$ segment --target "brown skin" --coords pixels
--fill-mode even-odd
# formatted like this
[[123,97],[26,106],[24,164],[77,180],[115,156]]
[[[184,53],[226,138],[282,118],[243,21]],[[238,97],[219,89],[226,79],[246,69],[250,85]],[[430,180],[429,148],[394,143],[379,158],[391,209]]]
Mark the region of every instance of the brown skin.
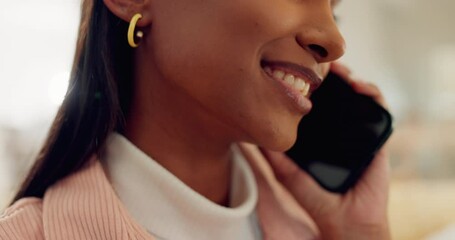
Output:
[[[103,0],[108,8],[119,17],[128,22],[135,13],[142,13],[143,17],[138,24],[145,36],[135,54],[134,96],[131,111],[127,121],[126,137],[147,154],[152,157],[189,186],[209,199],[220,204],[227,204],[230,176],[230,155],[229,146],[233,143],[242,141],[254,143],[262,148],[281,152],[289,148],[295,141],[298,123],[306,112],[297,111],[286,95],[277,90],[277,84],[266,77],[260,64],[262,60],[291,62],[310,69],[322,78],[327,74],[330,63],[344,54],[344,41],[332,17],[333,4],[328,0],[163,0]],[[338,231],[317,214],[312,214],[316,222]],[[299,192],[294,195],[304,208],[308,207]],[[326,55],[313,49],[314,44],[327,51]],[[346,211],[340,218],[350,217]],[[270,156],[271,166],[276,166]],[[316,194],[313,199],[318,202]]]

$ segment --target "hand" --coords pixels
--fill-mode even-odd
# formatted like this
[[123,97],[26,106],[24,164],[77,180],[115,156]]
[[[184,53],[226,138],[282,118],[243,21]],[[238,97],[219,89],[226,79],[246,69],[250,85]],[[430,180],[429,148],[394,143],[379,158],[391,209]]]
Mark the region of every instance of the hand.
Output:
[[[383,147],[373,160],[370,166],[366,171],[355,187],[343,195],[336,194],[328,192],[322,188],[314,181],[310,175],[303,171],[290,159],[283,153],[261,149],[264,155],[269,162],[278,180],[284,185],[297,201],[310,215],[319,228],[322,239],[390,239],[387,214],[388,196],[388,187],[389,172],[388,159],[385,147]],[[385,102],[378,88],[373,84],[353,79],[348,69],[342,65],[335,63],[331,65],[331,71],[335,72],[348,81],[356,92],[372,97],[380,104],[385,107]]]

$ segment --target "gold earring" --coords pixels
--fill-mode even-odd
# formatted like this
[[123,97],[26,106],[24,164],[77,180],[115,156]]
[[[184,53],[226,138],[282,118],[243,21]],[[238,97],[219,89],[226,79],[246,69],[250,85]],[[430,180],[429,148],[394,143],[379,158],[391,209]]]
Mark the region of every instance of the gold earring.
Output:
[[142,16],[139,12],[132,17],[132,18],[129,25],[128,32],[128,41],[129,45],[133,48],[137,48],[139,46],[135,41],[135,37],[142,38],[143,38],[144,34],[142,31],[137,31],[136,36],[135,34],[135,30],[137,23],[142,17]]

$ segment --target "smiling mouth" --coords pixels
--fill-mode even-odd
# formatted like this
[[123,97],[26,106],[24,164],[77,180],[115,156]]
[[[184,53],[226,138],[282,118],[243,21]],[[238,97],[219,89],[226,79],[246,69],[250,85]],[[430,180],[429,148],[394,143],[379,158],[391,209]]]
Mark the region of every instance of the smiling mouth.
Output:
[[281,81],[294,90],[300,93],[303,97],[308,98],[310,97],[311,93],[315,91],[322,83],[322,79],[317,76],[316,73],[308,68],[296,64],[285,62],[276,62],[262,61],[261,66],[268,75],[276,80]]

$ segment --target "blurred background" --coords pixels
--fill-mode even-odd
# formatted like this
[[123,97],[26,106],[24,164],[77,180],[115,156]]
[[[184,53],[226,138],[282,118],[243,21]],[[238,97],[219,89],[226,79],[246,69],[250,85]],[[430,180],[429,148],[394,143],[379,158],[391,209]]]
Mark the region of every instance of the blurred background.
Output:
[[[387,99],[395,119],[395,132],[390,141],[392,173],[390,205],[389,211],[393,237],[400,240],[429,239],[434,240],[455,239],[455,31],[453,27],[455,20],[455,0],[382,0],[343,0],[336,12],[339,17],[339,24],[347,42],[347,52],[342,61],[352,68],[355,74],[380,86]],[[79,18],[79,0],[30,0],[14,1],[0,0],[0,209],[4,209],[39,148],[66,90],[74,52]]]

